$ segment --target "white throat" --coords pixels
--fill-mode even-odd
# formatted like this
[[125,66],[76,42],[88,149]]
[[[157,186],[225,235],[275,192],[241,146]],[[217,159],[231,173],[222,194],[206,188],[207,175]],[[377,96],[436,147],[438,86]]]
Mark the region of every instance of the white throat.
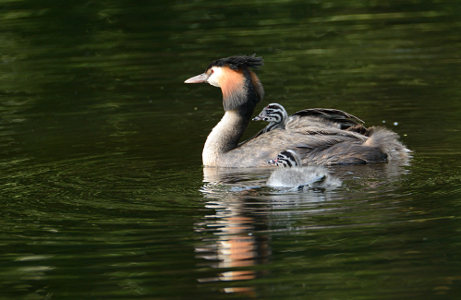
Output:
[[226,111],[219,123],[214,127],[208,136],[203,149],[202,158],[203,165],[208,166],[218,166],[218,162],[225,153],[236,147],[241,134],[241,127],[242,117],[235,111]]

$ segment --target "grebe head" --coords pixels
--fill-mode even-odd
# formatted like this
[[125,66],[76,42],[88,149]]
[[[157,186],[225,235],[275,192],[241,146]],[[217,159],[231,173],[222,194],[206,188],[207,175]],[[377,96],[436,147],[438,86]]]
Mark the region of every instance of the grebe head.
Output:
[[245,111],[252,111],[254,107],[264,96],[264,90],[258,78],[251,68],[256,68],[263,65],[263,58],[254,56],[232,56],[219,59],[211,63],[206,69],[204,73],[192,77],[186,80],[185,83],[208,83],[213,86],[221,88],[223,95],[223,103],[225,111],[233,110],[237,110],[245,107]]
[[276,123],[278,124],[280,123],[284,123],[288,117],[288,115],[284,107],[281,105],[277,103],[271,103],[265,107],[259,114],[251,120],[255,121],[259,121],[259,120]]
[[272,160],[268,161],[269,164],[274,165],[280,167],[301,167],[302,163],[298,155],[295,151],[291,150],[287,150],[280,152],[277,156],[275,160]]
[[192,77],[186,80],[185,83],[202,83],[206,82],[212,85],[217,87],[221,87],[222,83],[226,80],[226,76],[231,76],[232,71],[237,72],[250,68],[257,68],[263,65],[263,60],[261,57],[251,56],[232,56],[230,57],[222,58],[214,61],[207,67],[204,73]]

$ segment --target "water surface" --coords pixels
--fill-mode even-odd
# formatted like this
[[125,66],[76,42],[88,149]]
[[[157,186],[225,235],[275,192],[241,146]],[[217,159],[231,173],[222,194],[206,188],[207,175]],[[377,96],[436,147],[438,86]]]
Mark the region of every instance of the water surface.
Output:
[[[80,2],[12,1],[0,3],[0,228],[0,295],[4,298],[178,298],[217,299],[230,297],[267,299],[343,298],[458,298],[461,293],[461,188],[460,137],[461,5],[449,1],[366,2],[362,1],[285,1],[265,2],[232,1],[226,4],[210,1],[151,1],[135,4],[125,1]],[[200,73],[214,59],[231,55],[253,53],[263,56],[266,64],[258,73],[267,93],[263,104],[280,101],[290,113],[307,107],[330,107],[345,110],[365,120],[367,125],[382,125],[395,130],[414,153],[410,165],[395,164],[328,168],[343,184],[339,188],[325,191],[285,192],[265,186],[270,170],[208,170],[201,167],[201,150],[206,136],[222,115],[220,91],[212,86],[183,84],[184,79]],[[245,136],[252,136],[263,124],[253,122]]]

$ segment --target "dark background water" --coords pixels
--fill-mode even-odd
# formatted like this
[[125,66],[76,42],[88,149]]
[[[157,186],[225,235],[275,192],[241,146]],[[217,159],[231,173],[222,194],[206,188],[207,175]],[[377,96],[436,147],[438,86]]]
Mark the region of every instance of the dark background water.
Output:
[[[456,1],[231,1],[224,2],[208,1],[52,1],[32,0],[0,2],[0,293],[3,298],[186,298],[215,299],[233,297],[290,299],[321,298],[455,298],[461,296],[461,120],[461,34],[461,4]],[[264,103],[280,102],[291,112],[310,107],[333,107],[353,113],[371,125],[384,125],[397,131],[415,155],[409,166],[380,165],[330,169],[344,183],[340,189],[323,192],[285,193],[264,187],[268,170],[234,170],[230,172],[203,173],[200,154],[206,136],[222,114],[220,90],[209,86],[185,86],[182,81],[203,71],[210,61],[224,56],[253,53],[263,56],[266,64],[258,73],[267,93]],[[251,124],[247,137],[260,128],[262,124]]]

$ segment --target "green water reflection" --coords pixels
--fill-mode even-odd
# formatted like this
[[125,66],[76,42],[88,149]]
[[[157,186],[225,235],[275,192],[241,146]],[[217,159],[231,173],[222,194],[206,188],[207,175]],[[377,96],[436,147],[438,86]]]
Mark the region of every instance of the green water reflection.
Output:
[[[461,274],[460,198],[461,192],[460,135],[461,93],[458,87],[461,77],[461,5],[452,1],[240,1],[221,2],[207,1],[97,1],[5,1],[0,2],[0,233],[0,298],[179,298],[216,299],[232,297],[269,299],[342,298],[459,298]],[[222,115],[219,90],[209,86],[184,86],[184,79],[203,70],[211,60],[231,55],[253,53],[263,56],[266,64],[258,73],[267,91],[264,103],[281,102],[290,113],[308,107],[333,107],[353,113],[371,125],[384,125],[398,132],[415,156],[410,166],[368,166],[330,169],[344,182],[340,188],[325,192],[287,193],[265,187],[269,170],[237,170],[209,173],[201,168],[201,150],[207,134]],[[245,136],[251,136],[262,124],[251,124]]]

